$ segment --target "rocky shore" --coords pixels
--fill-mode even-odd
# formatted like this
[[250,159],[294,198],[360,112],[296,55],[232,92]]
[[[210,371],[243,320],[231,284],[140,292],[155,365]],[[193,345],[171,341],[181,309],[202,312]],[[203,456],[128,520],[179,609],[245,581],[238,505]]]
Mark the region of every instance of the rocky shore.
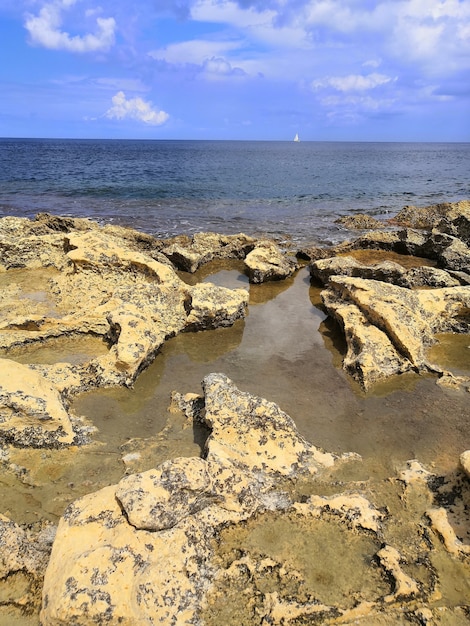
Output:
[[[274,403],[242,390],[222,372],[205,376],[200,396],[176,388],[169,410],[188,429],[205,433],[201,454],[152,463],[151,455],[146,470],[134,469],[130,452],[120,481],[70,502],[57,525],[43,519],[31,524],[9,518],[7,509],[0,510],[0,623],[46,626],[100,624],[286,625],[291,624],[468,624],[470,619],[470,525],[468,507],[470,492],[470,453],[463,448],[453,473],[443,475],[413,459],[386,479],[361,476],[359,454],[326,452],[303,438],[292,419]],[[100,388],[132,387],[169,339],[183,333],[230,327],[249,313],[248,291],[184,279],[215,260],[241,264],[251,284],[285,280],[306,264],[313,281],[321,285],[322,308],[342,331],[346,347],[342,368],[365,393],[373,393],[377,385],[408,372],[434,377],[437,384],[461,394],[470,392],[470,376],[432,362],[430,348],[446,335],[470,337],[470,201],[420,208],[407,206],[387,224],[359,214],[342,225],[358,236],[336,247],[287,250],[274,241],[206,233],[163,241],[130,229],[41,213],[33,220],[8,217],[0,220],[0,458],[2,475],[20,475],[34,487],[31,466],[17,462],[23,450],[35,452],[28,462],[41,463],[47,454],[74,454],[93,445],[94,424],[72,411],[73,400],[81,393]],[[27,355],[61,341],[92,342],[84,357],[68,362],[36,363]]]

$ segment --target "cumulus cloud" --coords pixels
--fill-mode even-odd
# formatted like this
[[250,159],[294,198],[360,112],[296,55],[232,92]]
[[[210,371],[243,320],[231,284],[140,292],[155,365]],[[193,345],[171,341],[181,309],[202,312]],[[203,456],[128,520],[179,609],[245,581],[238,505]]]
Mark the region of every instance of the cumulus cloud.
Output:
[[161,110],[155,109],[151,103],[146,101],[139,97],[132,98],[128,99],[123,91],[119,91],[112,99],[113,106],[109,108],[105,115],[110,119],[116,119],[120,120],[127,119],[132,119],[137,120],[149,125],[158,126],[163,125],[169,118],[169,114]]
[[200,75],[205,78],[210,79],[220,79],[224,78],[246,76],[247,74],[244,68],[234,64],[228,59],[226,55],[236,51],[240,43],[232,41],[215,41],[198,39],[172,44],[164,48],[151,51],[148,55],[157,60],[163,60],[170,64],[182,67],[186,66],[192,68],[193,75]]
[[211,78],[223,78],[233,76],[244,76],[247,74],[240,67],[232,67],[231,63],[224,58],[220,57],[211,57],[210,59],[206,59],[203,64],[203,72],[206,77]]
[[97,28],[94,34],[89,33],[84,35],[72,35],[62,29],[64,12],[75,4],[76,0],[56,0],[44,4],[38,15],[27,14],[25,27],[29,33],[32,43],[51,49],[82,53],[108,50],[114,44],[116,23],[113,17],[108,18],[96,17],[96,24]]
[[365,76],[363,75],[353,74],[341,77],[330,77],[319,80],[313,81],[312,86],[315,89],[330,87],[338,91],[347,92],[367,91],[375,88],[381,85],[386,84],[394,80],[390,77],[383,74],[376,73],[372,73]]

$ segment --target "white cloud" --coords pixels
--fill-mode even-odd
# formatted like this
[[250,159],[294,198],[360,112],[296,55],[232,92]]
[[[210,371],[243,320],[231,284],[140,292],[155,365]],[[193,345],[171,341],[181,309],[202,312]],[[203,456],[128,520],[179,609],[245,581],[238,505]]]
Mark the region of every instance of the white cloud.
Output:
[[346,92],[350,92],[367,91],[375,88],[381,85],[386,84],[394,80],[390,77],[382,74],[372,73],[365,76],[361,75],[353,74],[341,77],[330,77],[319,80],[313,81],[312,86],[315,89],[331,87],[337,91]]
[[124,91],[119,91],[112,99],[113,106],[104,115],[110,119],[116,119],[120,120],[127,119],[132,119],[140,121],[150,125],[158,126],[164,124],[169,118],[169,114],[161,110],[154,109],[152,103],[145,101],[139,97],[127,99]]
[[205,60],[203,64],[203,72],[205,77],[215,79],[236,76],[245,76],[246,74],[241,68],[233,67],[225,58],[219,57],[214,57]]
[[187,65],[191,65],[195,67],[195,73],[199,74],[205,78],[212,79],[217,79],[238,76],[246,76],[248,73],[243,66],[243,60],[235,65],[227,59],[227,54],[236,51],[240,43],[232,40],[224,41],[219,41],[203,40],[199,39],[173,44],[161,49],[152,51],[149,56],[157,60],[164,60],[169,63],[182,66]]
[[61,50],[82,53],[108,50],[114,44],[116,23],[113,17],[109,18],[96,17],[97,32],[93,34],[77,35],[73,36],[62,29],[62,16],[63,12],[73,6],[77,0],[55,0],[45,4],[36,16],[28,14],[25,23],[25,27],[29,32],[32,43],[40,45],[50,49]]
[[191,10],[191,16],[193,20],[214,23],[227,24],[244,29],[271,24],[277,15],[275,11],[271,10],[256,10],[248,6],[241,7],[235,2],[228,0],[221,2],[217,0],[198,0]]
[[148,54],[155,59],[163,59],[169,63],[178,64],[194,64],[201,65],[208,59],[216,57],[224,57],[228,51],[237,49],[240,44],[235,41],[215,41],[199,39],[195,39],[177,43],[171,44],[164,48],[154,50]]

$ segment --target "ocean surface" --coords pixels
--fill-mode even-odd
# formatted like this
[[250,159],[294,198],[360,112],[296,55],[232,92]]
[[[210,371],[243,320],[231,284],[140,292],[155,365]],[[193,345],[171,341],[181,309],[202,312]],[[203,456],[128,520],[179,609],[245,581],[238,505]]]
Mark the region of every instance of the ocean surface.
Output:
[[41,211],[70,216],[89,217],[100,222],[128,225],[159,237],[203,231],[214,231],[227,234],[242,232],[256,236],[262,235],[291,238],[296,245],[337,242],[351,235],[334,222],[341,215],[364,212],[379,218],[391,217],[406,205],[424,206],[436,203],[470,198],[470,143],[366,143],[314,142],[118,140],[80,140],[0,139],[0,216],[10,215],[30,217]]

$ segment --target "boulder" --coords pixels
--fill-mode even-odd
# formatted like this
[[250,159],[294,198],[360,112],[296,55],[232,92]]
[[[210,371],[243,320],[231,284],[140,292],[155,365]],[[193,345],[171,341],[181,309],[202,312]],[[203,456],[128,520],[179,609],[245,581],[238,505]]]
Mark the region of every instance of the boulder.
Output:
[[245,258],[245,263],[251,283],[257,284],[273,280],[282,280],[292,275],[298,268],[298,264],[294,258],[287,255],[272,241],[264,241],[259,243]]
[[413,228],[417,228],[431,230],[437,227],[441,229],[446,227],[446,225],[458,220],[461,216],[470,217],[470,201],[466,200],[462,200],[454,203],[441,203],[424,207],[418,207],[410,205],[405,206],[391,221],[392,223]]

